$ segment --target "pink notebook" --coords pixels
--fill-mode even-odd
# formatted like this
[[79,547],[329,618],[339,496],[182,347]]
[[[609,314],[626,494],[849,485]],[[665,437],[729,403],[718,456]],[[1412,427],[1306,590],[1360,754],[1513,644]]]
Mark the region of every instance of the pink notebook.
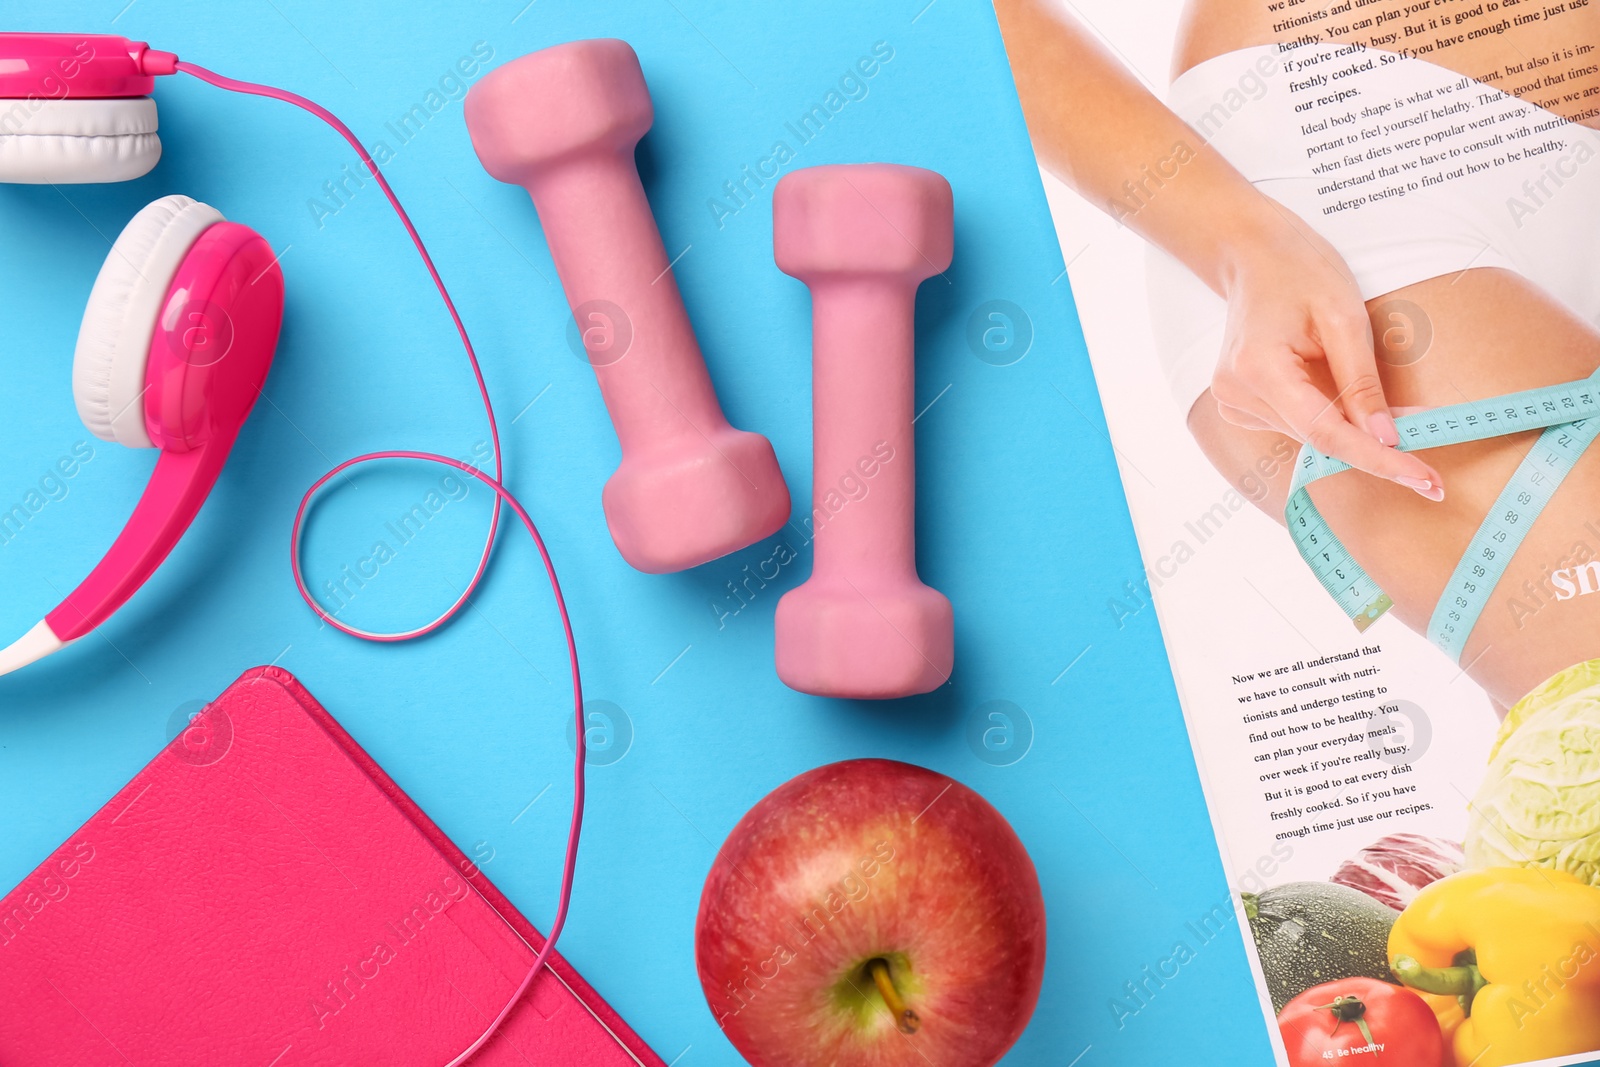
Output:
[[[248,672],[0,904],[0,1063],[7,1067],[196,1067],[351,1067],[359,1064],[440,1067],[469,1045],[507,1001],[541,945],[541,936],[286,671],[266,667]],[[662,1067],[662,1062],[558,955],[513,1016],[472,1064],[583,1067]]]

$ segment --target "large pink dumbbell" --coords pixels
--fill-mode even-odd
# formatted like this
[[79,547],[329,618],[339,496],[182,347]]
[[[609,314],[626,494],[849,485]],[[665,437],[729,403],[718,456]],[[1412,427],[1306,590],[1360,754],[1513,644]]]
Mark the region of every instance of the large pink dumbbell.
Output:
[[487,171],[501,181],[524,186],[531,194],[565,292],[621,444],[623,460],[604,489],[603,502],[611,535],[625,559],[643,572],[678,571],[730,553],[778,530],[789,517],[790,499],[772,448],[764,437],[732,428],[718,403],[634,162],[635,146],[654,120],[651,100],[634,50],[621,40],[586,40],[556,46],[518,58],[487,75],[468,93],[464,112],[474,148]]
[[953,666],[953,611],[947,598],[920,581],[915,562],[913,409],[914,301],[920,282],[947,269],[953,254],[952,189],[941,176],[925,169],[882,164],[824,166],[797,171],[780,180],[774,195],[774,241],[777,266],[808,284],[813,298],[814,427],[813,520],[815,563],[811,579],[781,598],[776,615],[776,658],[779,677],[792,688],[824,697],[893,698],[930,691],[947,681]]

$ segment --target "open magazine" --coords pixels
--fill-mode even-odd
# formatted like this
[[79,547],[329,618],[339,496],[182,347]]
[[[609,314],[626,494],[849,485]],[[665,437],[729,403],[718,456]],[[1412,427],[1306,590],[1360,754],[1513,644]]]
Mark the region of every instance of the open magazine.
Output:
[[[1108,626],[1157,610],[1279,1062],[1455,1067],[1588,1062],[1600,1056],[1600,448],[1589,448],[1600,423],[1600,165],[1600,5],[1571,0],[996,0],[1146,565],[1146,581],[1104,590]],[[1141,1009],[1133,990],[1106,1008],[1121,1021]]]

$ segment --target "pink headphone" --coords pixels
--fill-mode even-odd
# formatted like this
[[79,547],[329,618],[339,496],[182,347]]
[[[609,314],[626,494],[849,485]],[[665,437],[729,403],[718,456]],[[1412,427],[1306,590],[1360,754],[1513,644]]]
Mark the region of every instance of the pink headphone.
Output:
[[0,653],[0,674],[14,670],[59,649],[101,625],[145,583],[188,529],[218,478],[271,366],[282,317],[285,284],[269,244],[249,227],[227,222],[216,209],[183,196],[166,196],[136,214],[114,244],[89,297],[76,348],[72,382],[78,411],[87,428],[100,439],[161,452],[148,486],[120,537],[85,581],[17,643]]
[[[23,638],[0,653],[0,675],[58,650],[102,624],[150,578],[193,521],[219,475],[270,368],[281,324],[284,282],[269,244],[250,228],[227,222],[216,209],[182,196],[168,196],[138,212],[114,244],[89,296],[75,352],[73,385],[77,409],[86,427],[100,439],[161,452],[150,483],[119,539],[86,580]],[[170,71],[177,60],[118,38],[40,34],[0,34],[0,98],[11,102],[0,131],[0,181],[27,183],[105,182],[131,179],[147,173],[161,156],[151,75]]]
[[[23,638],[0,652],[0,676],[49,655],[103,623],[150,578],[189,527],[218,477],[267,377],[279,337],[285,284],[270,245],[258,233],[185,196],[168,196],[139,211],[116,240],[91,292],[76,349],[73,383],[78,412],[89,429],[104,440],[161,451],[151,481],[122,534],[87,579]],[[304,599],[325,622],[354,636],[383,641],[403,640],[437,629],[458,612],[482,580],[499,524],[498,507],[475,576],[452,607],[427,626],[401,634],[374,634],[350,629],[326,612],[306,588],[299,559],[300,530],[313,499],[332,478],[354,466],[378,460],[407,459],[443,464],[481,481],[513,512],[532,536],[543,560],[566,637],[576,716],[575,798],[557,910],[545,942],[516,993],[478,1039],[446,1066],[462,1065],[492,1037],[542,970],[563,929],[570,898],[583,811],[585,750],[581,682],[572,628],[548,551],[529,515],[504,485],[499,436],[492,404],[468,334],[424,244],[374,160],[344,123],[315,103],[288,91],[227,78],[127,38],[98,35],[0,33],[0,183],[86,183],[130,180],[147,174],[162,155],[152,91],[155,77],[185,73],[222,89],[289,102],[327,122],[355,150],[395,210],[436,286],[458,332],[484,404],[495,455],[494,477],[445,455],[396,449],[347,459],[308,490],[296,515],[291,552],[296,582]]]

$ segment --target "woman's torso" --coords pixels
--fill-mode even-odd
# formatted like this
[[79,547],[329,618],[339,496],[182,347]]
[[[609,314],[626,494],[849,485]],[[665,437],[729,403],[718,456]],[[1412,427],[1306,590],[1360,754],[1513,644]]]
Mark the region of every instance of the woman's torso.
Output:
[[[1317,38],[1411,55],[1500,89],[1585,126],[1600,127],[1600,4],[1569,9],[1561,0],[1520,0],[1489,11],[1489,0],[1376,0],[1336,16],[1315,17],[1344,3],[1313,0],[1271,11],[1266,0],[1191,0],[1175,45],[1174,76],[1210,59],[1245,48]],[[1525,279],[1499,271],[1479,270],[1411,285],[1399,294],[1432,321],[1433,354],[1417,363],[1379,358],[1390,403],[1431,408],[1584,377],[1600,365],[1600,330]],[[1432,505],[1396,487],[1353,472],[1318,484],[1312,495],[1357,558],[1394,596],[1401,619],[1421,631],[1466,543],[1532,443],[1530,434],[1428,453],[1427,459],[1444,474],[1447,502]],[[1503,705],[1512,702],[1545,678],[1576,661],[1600,655],[1600,594],[1559,602],[1551,595],[1551,572],[1600,555],[1600,450],[1598,445],[1578,464],[1515,558],[1466,649],[1467,671]],[[1203,400],[1190,415],[1191,430],[1218,469],[1237,483],[1272,446],[1270,435],[1229,426]],[[1368,301],[1379,333],[1388,327],[1383,300]],[[1264,506],[1281,516],[1285,474]]]

